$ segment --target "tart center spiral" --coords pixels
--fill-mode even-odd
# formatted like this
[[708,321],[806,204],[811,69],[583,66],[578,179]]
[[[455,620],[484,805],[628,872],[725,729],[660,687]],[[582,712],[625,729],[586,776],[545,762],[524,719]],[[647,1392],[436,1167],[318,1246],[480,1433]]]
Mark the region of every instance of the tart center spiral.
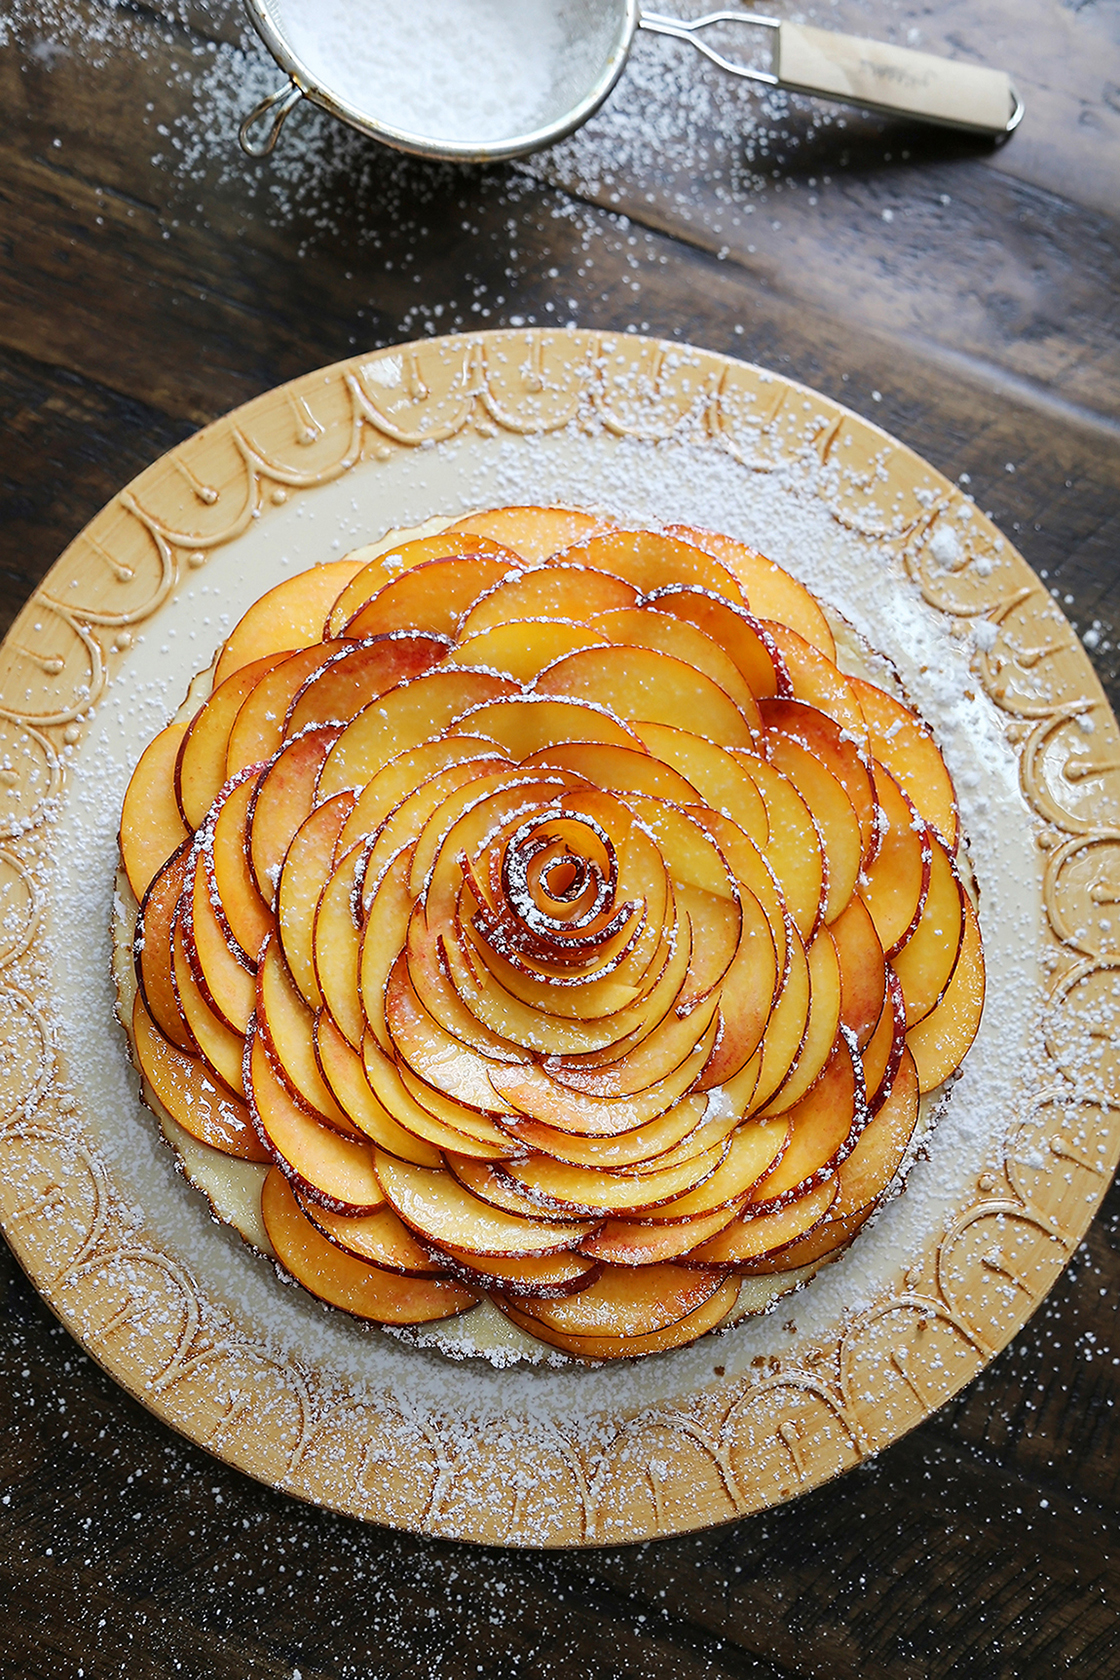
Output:
[[263,1223],[279,1261],[320,1298],[379,1322],[423,1323],[488,1299],[530,1335],[583,1358],[634,1356],[691,1342],[733,1311],[743,1274],[792,1275],[838,1254],[886,1193],[917,1125],[919,1097],[955,1070],[979,1023],[984,971],[976,914],[957,865],[958,823],[952,784],[929,730],[902,700],[841,667],[828,617],[804,586],[741,543],[697,530],[637,531],[566,510],[497,509],[394,551],[391,577],[379,559],[317,568],[263,596],[225,642],[206,704],[152,742],[132,780],[122,822],[122,857],[139,901],[132,1039],[151,1097],[204,1143],[271,1167],[261,1189]]

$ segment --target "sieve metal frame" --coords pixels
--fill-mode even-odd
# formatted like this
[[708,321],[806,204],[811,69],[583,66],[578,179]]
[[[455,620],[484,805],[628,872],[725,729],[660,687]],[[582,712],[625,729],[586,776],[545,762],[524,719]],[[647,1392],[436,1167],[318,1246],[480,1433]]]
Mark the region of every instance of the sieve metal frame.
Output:
[[[436,140],[377,122],[323,85],[291,48],[262,0],[243,0],[249,18],[270,53],[287,75],[288,81],[257,104],[240,125],[239,141],[249,156],[266,157],[272,152],[284,122],[302,97],[376,141],[414,156],[464,163],[493,163],[510,160],[549,146],[567,137],[595,113],[612,91],[624,69],[640,20],[640,0],[615,0],[621,24],[618,37],[595,82],[581,99],[554,123],[494,143]],[[272,122],[262,141],[253,140],[253,130],[267,116]]]

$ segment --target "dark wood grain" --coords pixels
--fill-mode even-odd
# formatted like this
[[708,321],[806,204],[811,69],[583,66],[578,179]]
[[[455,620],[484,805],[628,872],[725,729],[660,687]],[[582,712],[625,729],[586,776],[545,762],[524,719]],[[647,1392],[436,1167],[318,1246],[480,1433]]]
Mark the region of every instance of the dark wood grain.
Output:
[[[228,151],[229,120],[189,170],[173,147],[202,133],[198,95],[215,57],[242,39],[236,5],[160,0],[113,14],[114,44],[102,53],[30,9],[0,54],[0,615],[5,626],[68,539],[126,480],[198,425],[285,378],[355,350],[423,331],[527,321],[633,326],[744,355],[814,385],[873,418],[969,487],[1046,578],[1081,631],[1096,626],[1094,658],[1115,702],[1120,701],[1120,413],[1116,319],[1120,272],[1120,56],[1115,9],[1097,0],[948,0],[935,12],[905,0],[839,0],[832,23],[1005,64],[1029,99],[1024,130],[1004,149],[851,113],[844,124],[795,99],[759,133],[757,101],[746,105],[755,155],[712,161],[727,136],[694,134],[689,167],[671,147],[639,173],[584,144],[511,170],[422,166],[350,137],[333,153],[319,117],[296,115],[288,164],[248,166]],[[0,1250],[0,1592],[4,1677],[245,1680],[466,1680],[467,1675],[670,1680],[1071,1676],[1109,1680],[1120,1670],[1120,1351],[1114,1330],[1120,1279],[1120,1194],[1114,1189],[1073,1263],[1021,1336],[962,1395],[876,1461],[793,1505],[701,1535],[621,1551],[539,1555],[488,1551],[365,1528],[263,1489],[168,1433],[83,1356]],[[62,15],[104,23],[110,7],[72,0]],[[236,63],[257,87],[270,81],[253,52]]]

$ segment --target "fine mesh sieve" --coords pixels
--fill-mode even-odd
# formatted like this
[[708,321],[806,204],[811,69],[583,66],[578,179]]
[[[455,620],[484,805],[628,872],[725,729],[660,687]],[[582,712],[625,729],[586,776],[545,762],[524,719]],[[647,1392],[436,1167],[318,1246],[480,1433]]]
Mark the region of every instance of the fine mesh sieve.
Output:
[[[690,43],[726,72],[755,82],[994,136],[1006,136],[1020,123],[1024,108],[1006,73],[739,10],[720,10],[690,21],[639,10],[639,0],[279,0],[246,0],[250,18],[288,79],[250,112],[239,129],[242,147],[255,158],[270,154],[288,115],[303,97],[380,142],[406,152],[455,161],[491,162],[520,156],[558,142],[587,120],[605,100],[621,74],[637,28]],[[730,32],[765,31],[772,49],[769,70],[733,59],[722,49]]]

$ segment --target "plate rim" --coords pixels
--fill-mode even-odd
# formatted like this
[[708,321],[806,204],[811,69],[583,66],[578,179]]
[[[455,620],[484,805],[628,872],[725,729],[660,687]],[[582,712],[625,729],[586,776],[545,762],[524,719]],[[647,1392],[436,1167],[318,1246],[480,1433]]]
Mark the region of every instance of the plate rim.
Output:
[[[592,329],[508,328],[386,346],[302,375],[256,397],[166,452],[123,488],[69,544],[22,610],[0,649],[0,774],[20,813],[0,826],[0,872],[27,914],[0,954],[0,1035],[16,1048],[0,1072],[0,1225],[31,1282],[82,1347],[135,1399],[210,1454],[298,1498],[414,1532],[500,1545],[554,1547],[647,1541],[738,1518],[809,1490],[901,1437],[950,1398],[1002,1349],[1043,1299],[1091,1223],[1120,1157],[1120,1089],[1073,1087],[1062,1049],[1093,979],[1120,969],[1101,909],[1069,866],[1095,847],[1120,861],[1120,832],[1080,808],[1072,775],[1061,798],[1047,758],[1062,731],[1090,719],[1101,781],[1120,774],[1120,732],[1081,643],[1025,560],[974,507],[963,563],[942,565],[932,543],[938,523],[968,500],[962,490],[882,428],[788,376],[678,342]],[[908,486],[910,517],[878,522],[874,534],[951,628],[991,625],[974,649],[973,670],[1018,753],[1023,794],[1039,824],[1040,954],[1051,975],[1044,1057],[1029,1117],[1004,1143],[1002,1163],[978,1179],[974,1196],[892,1292],[855,1312],[835,1350],[804,1349],[762,1374],[698,1390],[686,1412],[670,1404],[608,1419],[595,1440],[542,1441],[536,1470],[564,1484],[549,1515],[520,1488],[497,1514],[482,1499],[450,1501],[450,1479],[478,1484],[482,1463],[455,1463],[427,1428],[326,1395],[317,1373],[226,1326],[177,1258],[127,1228],[120,1195],[82,1136],[81,1103],[58,1093],[49,1009],[35,1002],[31,971],[45,900],[37,878],[65,792],[65,762],[142,624],[219,548],[292,493],[332,482],[358,464],[460,435],[559,431],[588,413],[612,433],[653,441],[698,423],[705,440],[755,471],[795,466],[806,422],[792,419],[791,395],[816,410],[815,460],[825,465],[840,441]],[[140,1267],[179,1330],[137,1352],[118,1335],[131,1296],[121,1278]],[[1101,1165],[1062,1149],[1042,1116],[1069,1101],[1091,1104],[1109,1125]],[[1032,1231],[1029,1281],[978,1252],[1011,1224]],[[873,1344],[892,1369],[889,1405],[860,1391],[860,1356]],[[868,500],[851,488],[826,507],[840,523],[869,531]],[[643,1436],[672,1443],[663,1477],[634,1448]],[[282,421],[296,454],[284,460],[254,433]],[[337,434],[338,459],[310,468],[298,456]],[[774,398],[763,417],[744,418],[746,393]],[[624,1529],[604,1526],[605,1506],[622,1497]],[[31,683],[46,696],[46,710],[15,703]],[[701,370],[697,391],[674,383],[681,364]],[[24,645],[34,621],[49,627],[34,655]],[[240,504],[222,526],[223,502],[241,484]],[[510,392],[509,362],[519,366],[522,406]],[[542,421],[543,399],[559,390],[564,400]],[[954,1270],[954,1247],[970,1256],[962,1278]],[[956,1366],[946,1378],[943,1353],[952,1344]],[[251,1385],[251,1416],[239,1398]]]

